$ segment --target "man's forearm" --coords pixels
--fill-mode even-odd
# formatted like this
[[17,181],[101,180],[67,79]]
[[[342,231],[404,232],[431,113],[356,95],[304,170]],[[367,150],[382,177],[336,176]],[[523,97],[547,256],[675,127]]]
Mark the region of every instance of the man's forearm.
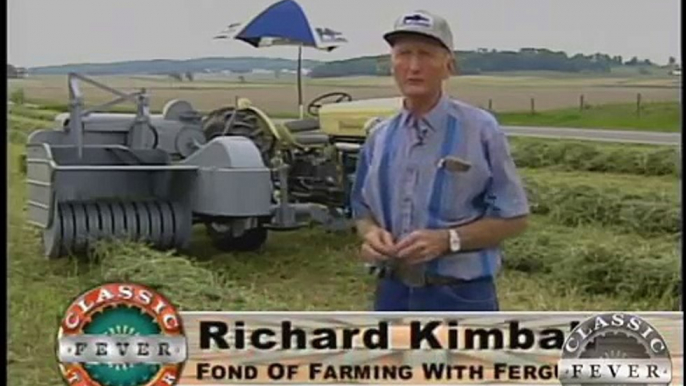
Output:
[[520,218],[507,219],[485,218],[457,228],[461,243],[461,250],[471,250],[494,247],[498,245],[506,239],[517,235],[523,232],[527,226],[527,217],[518,217]]

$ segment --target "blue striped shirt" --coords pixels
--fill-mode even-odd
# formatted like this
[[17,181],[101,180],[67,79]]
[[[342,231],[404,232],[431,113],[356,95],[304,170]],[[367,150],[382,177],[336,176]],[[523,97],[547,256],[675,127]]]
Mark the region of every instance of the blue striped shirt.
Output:
[[[360,152],[351,199],[354,219],[371,217],[394,236],[396,242],[414,230],[451,228],[470,223],[484,217],[511,218],[529,214],[528,201],[510,152],[506,137],[495,118],[487,112],[444,95],[432,110],[419,119],[404,109],[394,116],[378,124],[370,134]],[[496,247],[448,254],[417,267],[439,274],[467,280],[497,275],[502,263],[502,249]],[[440,166],[444,157],[457,157],[471,165],[469,169],[461,171]]]

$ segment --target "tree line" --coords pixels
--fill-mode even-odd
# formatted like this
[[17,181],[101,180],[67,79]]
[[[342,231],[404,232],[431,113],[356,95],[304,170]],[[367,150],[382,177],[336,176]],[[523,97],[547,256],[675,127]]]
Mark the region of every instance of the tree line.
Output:
[[[569,56],[564,52],[533,48],[524,48],[518,51],[502,51],[482,49],[474,51],[456,51],[458,74],[465,75],[479,74],[483,72],[526,71],[553,71],[577,73],[582,72],[605,73],[618,66],[650,66],[655,65],[649,59],[641,60],[636,57],[626,59],[619,55],[615,56],[599,53],[589,55],[579,54]],[[310,77],[330,77],[372,75],[390,75],[390,55],[383,55],[328,62],[320,65],[312,70]],[[675,62],[675,58],[670,58],[670,65]]]

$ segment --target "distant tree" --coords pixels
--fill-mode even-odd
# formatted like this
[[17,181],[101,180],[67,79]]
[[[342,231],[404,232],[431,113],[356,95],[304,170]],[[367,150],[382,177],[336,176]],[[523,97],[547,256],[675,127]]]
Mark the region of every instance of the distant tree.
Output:
[[670,66],[674,66],[676,63],[676,58],[672,56],[669,57],[669,62],[668,62]]
[[25,102],[25,96],[23,88],[20,88],[13,91],[10,96],[10,101],[17,105],[23,105]]
[[185,76],[187,80],[192,82],[194,80],[194,76],[192,72],[189,71],[185,73]]
[[625,63],[626,65],[633,66],[638,65],[639,61],[637,57],[635,55],[632,59]]
[[376,61],[376,75],[383,76],[389,76],[391,73],[391,65],[390,61],[388,57],[379,57]]

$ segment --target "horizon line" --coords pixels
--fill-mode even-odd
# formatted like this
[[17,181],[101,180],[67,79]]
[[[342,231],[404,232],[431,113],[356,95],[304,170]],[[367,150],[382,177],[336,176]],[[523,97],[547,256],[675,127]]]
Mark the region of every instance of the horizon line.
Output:
[[[178,62],[208,59],[262,59],[281,60],[297,62],[297,59],[287,58],[280,56],[258,56],[242,55],[240,56],[204,56],[189,58],[162,58],[136,59],[127,59],[110,61],[94,62],[71,62],[56,64],[48,64],[32,66],[19,66],[12,64],[8,57],[7,64],[20,68],[33,69],[48,67],[55,67],[81,65],[100,65],[115,64],[129,62],[142,62],[163,61]],[[454,50],[453,53],[477,52],[481,51],[488,52],[520,52],[526,49],[545,50],[556,53],[561,52],[570,57],[580,54],[587,56],[597,54],[607,55],[611,57],[621,56],[624,60],[635,57],[641,61],[645,60],[636,55],[632,55],[624,57],[624,55],[617,55],[601,52],[586,53],[578,52],[571,54],[564,50],[557,50],[541,47],[523,46],[517,49],[507,49],[487,48],[481,47],[470,49]],[[387,52],[380,54],[373,54],[361,55],[338,59],[329,60],[307,59],[303,58],[302,62],[313,62],[324,63],[376,57],[389,55]],[[677,60],[677,65],[680,55],[670,55]],[[651,63],[656,64],[660,63],[651,60]],[[668,64],[668,59],[664,61]]]

